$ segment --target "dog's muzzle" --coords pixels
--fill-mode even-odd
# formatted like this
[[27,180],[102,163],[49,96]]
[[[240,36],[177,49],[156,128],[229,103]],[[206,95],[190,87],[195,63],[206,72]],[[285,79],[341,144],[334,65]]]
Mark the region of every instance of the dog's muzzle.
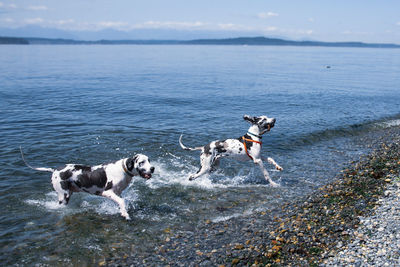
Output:
[[267,124],[267,131],[268,131],[272,130],[270,129],[273,128],[276,121],[277,120],[273,119],[272,122]]
[[150,168],[150,173],[147,173],[140,170],[138,170],[139,175],[143,178],[148,179],[150,179],[152,177],[152,173],[154,173],[155,168],[153,167]]

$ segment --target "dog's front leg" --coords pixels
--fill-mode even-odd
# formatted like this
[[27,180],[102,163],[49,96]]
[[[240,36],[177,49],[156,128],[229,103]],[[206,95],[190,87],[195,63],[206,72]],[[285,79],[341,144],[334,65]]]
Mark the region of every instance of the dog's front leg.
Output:
[[269,158],[263,158],[264,162],[265,160],[267,161],[271,164],[274,165],[277,170],[281,171],[284,169],[276,163],[273,158],[267,157]]
[[260,159],[254,159],[254,163],[258,165],[263,173],[263,174],[265,178],[270,184],[271,186],[275,187],[280,186],[277,183],[273,182],[269,175],[268,171],[264,168],[263,163],[264,162]]
[[125,203],[124,199],[123,199],[116,194],[111,190],[107,190],[102,193],[102,195],[114,201],[119,205],[121,214],[124,217],[128,220],[130,220],[130,217],[126,209]]

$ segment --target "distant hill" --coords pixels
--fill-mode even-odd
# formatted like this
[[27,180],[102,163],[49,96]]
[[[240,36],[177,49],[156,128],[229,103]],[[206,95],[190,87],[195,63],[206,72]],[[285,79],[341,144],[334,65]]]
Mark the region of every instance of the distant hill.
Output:
[[0,37],[0,44],[29,44],[29,41],[23,38],[9,37]]
[[263,45],[286,46],[312,46],[335,47],[364,47],[387,48],[400,48],[400,45],[394,44],[363,43],[361,42],[330,42],[308,41],[294,41],[274,38],[258,37],[246,38],[248,37],[239,37],[241,38],[217,39],[201,39],[188,41],[185,43],[190,44],[215,45]]
[[39,44],[58,45],[122,45],[120,44],[127,45],[148,45],[157,44],[161,45],[170,44],[181,44],[183,41],[169,40],[106,40],[88,41],[68,39],[59,39],[37,38],[32,38],[28,37],[30,38],[25,38],[30,44],[35,45]]
[[22,38],[6,37],[0,37],[0,44],[27,44],[66,45],[122,45],[120,44],[129,45],[241,45],[264,46],[307,46],[330,47],[366,47],[375,48],[400,48],[400,45],[394,44],[367,43],[357,42],[330,42],[308,41],[294,41],[275,38],[257,37],[246,37],[222,39],[200,39],[184,41],[178,40],[106,40],[88,41],[68,39],[31,38],[31,37]]

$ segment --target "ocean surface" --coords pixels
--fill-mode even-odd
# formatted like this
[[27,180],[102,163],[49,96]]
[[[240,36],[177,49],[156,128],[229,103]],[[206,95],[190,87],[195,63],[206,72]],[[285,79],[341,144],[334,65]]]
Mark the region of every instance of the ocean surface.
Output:
[[[267,212],[284,201],[300,198],[332,180],[347,164],[369,150],[369,145],[358,141],[361,134],[400,124],[400,49],[293,47],[222,46],[102,46],[98,45],[74,46],[12,46],[2,45],[0,53],[0,265],[89,265],[99,263],[99,259],[151,250],[165,238],[164,234],[177,229],[192,228],[207,221],[217,222],[257,212]],[[94,165],[113,161],[139,153],[147,154],[157,170],[149,182],[137,176],[123,194],[129,206],[130,222],[120,216],[117,205],[108,199],[82,193],[74,193],[68,206],[60,206],[50,181],[50,173],[34,171],[24,165],[19,150],[20,145],[29,164],[39,167],[57,167],[67,163]],[[275,171],[272,165],[266,164],[272,179],[281,185],[274,189],[267,184],[258,168],[252,163],[224,159],[218,171],[192,182],[186,178],[199,168],[199,152],[182,151],[177,142],[181,133],[187,146],[200,146],[214,140],[241,137],[250,126],[242,118],[244,114],[274,116],[277,121],[274,128],[263,137],[263,156],[272,158],[285,169],[281,172]]]

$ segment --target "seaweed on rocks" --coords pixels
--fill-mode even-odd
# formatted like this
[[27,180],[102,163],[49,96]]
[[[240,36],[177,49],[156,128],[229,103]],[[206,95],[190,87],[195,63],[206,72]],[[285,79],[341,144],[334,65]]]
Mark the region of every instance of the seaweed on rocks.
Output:
[[247,264],[261,263],[266,264],[305,265],[319,265],[324,258],[334,254],[342,247],[351,241],[350,230],[358,228],[360,221],[359,216],[365,216],[373,212],[373,207],[377,205],[378,198],[382,195],[387,184],[393,180],[393,176],[398,176],[400,168],[400,139],[398,135],[389,135],[381,145],[371,153],[341,172],[337,180],[322,187],[311,195],[301,201],[286,204],[282,208],[286,215],[276,219],[275,229],[269,233],[269,240],[264,240],[262,253],[247,259]]

